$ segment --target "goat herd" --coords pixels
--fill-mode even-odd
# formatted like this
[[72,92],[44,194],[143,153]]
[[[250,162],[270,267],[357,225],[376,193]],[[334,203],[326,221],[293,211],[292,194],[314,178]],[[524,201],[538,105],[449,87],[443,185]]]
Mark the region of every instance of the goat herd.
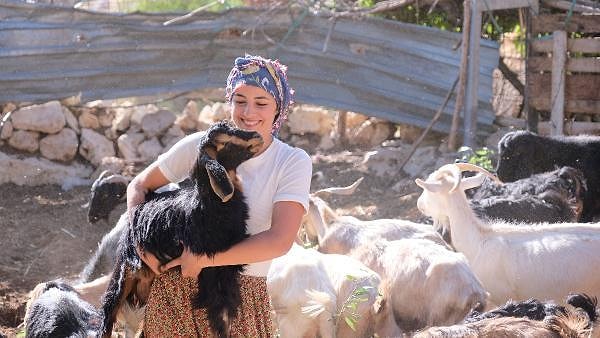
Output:
[[[467,163],[446,164],[416,184],[424,190],[416,203],[420,211],[433,219],[433,226],[397,219],[361,220],[335,213],[322,198],[329,194],[351,194],[360,182],[348,187],[323,189],[311,194],[309,208],[298,243],[315,242],[317,250],[294,244],[287,254],[274,260],[266,278],[279,336],[286,337],[600,337],[596,328],[597,298],[600,294],[600,224],[594,223],[600,213],[600,137],[585,136],[548,138],[522,131],[507,133],[499,142],[498,178],[481,168]],[[252,156],[262,141],[257,133],[241,131],[222,121],[210,127],[199,146],[199,156],[190,178],[175,188],[149,195],[147,201],[133,211],[131,223],[125,213],[104,238],[73,286],[61,281],[42,282],[31,293],[25,314],[26,337],[64,337],[95,336],[110,337],[115,322],[120,322],[128,335],[134,336],[142,324],[144,307],[154,275],[140,260],[134,247],[139,246],[166,262],[182,253],[183,247],[211,256],[246,238],[247,207],[233,173],[238,165]],[[226,319],[235,316],[239,298],[238,276],[243,266],[204,269],[198,277],[200,293],[193,298],[193,306],[206,308],[215,336],[228,336]],[[105,218],[123,197],[128,180],[119,175],[103,175],[93,184],[89,213],[90,222]],[[222,230],[221,238],[206,236]],[[206,286],[219,285],[221,290]],[[463,175],[467,171],[477,174]]]

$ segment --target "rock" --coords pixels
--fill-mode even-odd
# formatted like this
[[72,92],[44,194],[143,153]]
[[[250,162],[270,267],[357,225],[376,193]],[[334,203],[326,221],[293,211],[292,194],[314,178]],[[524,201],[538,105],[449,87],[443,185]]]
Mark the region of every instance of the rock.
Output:
[[293,111],[289,114],[287,124],[289,126],[291,134],[297,134],[314,133],[320,135],[329,135],[330,131],[334,129],[336,114],[322,108],[313,106],[303,105],[293,109]]
[[13,127],[12,122],[8,121],[6,121],[3,126],[1,131],[0,132],[0,140],[6,140],[10,138],[12,136],[13,132]]
[[121,156],[127,160],[135,160],[139,159],[138,148],[140,143],[144,141],[145,137],[144,133],[126,133],[118,137],[117,142],[118,149]]
[[113,142],[108,139],[104,136],[90,129],[83,128],[81,132],[81,137],[79,151],[81,155],[95,166],[99,165],[104,157],[115,156],[115,151]]
[[176,120],[175,120],[174,124],[180,127],[181,129],[191,131],[196,130],[199,113],[197,103],[194,101],[189,101],[186,106],[185,106],[181,115],[177,116]]
[[126,166],[126,161],[121,158],[112,156],[110,157],[104,157],[101,161],[100,165],[96,169],[90,177],[91,180],[96,180],[100,175],[103,171],[108,170],[113,173],[122,173]]
[[115,131],[125,131],[128,127],[129,129],[131,117],[134,111],[130,108],[114,108],[115,116],[112,122],[111,128]]
[[76,132],[69,128],[65,128],[58,133],[46,136],[40,140],[40,153],[46,158],[51,160],[66,161],[72,160],[76,155],[78,148],[78,138]]
[[92,168],[78,163],[72,163],[68,165],[55,163],[43,158],[33,157],[22,159],[15,155],[10,155],[0,152],[0,168],[4,168],[0,172],[0,184],[11,182],[18,185],[36,186],[47,184],[61,184],[63,188],[67,188],[76,184],[91,184],[87,178],[92,172]]
[[144,133],[148,138],[156,137],[163,134],[167,129],[171,127],[176,118],[175,114],[168,110],[163,109],[151,114],[147,114],[142,118],[141,122],[141,126]]
[[98,121],[98,116],[92,113],[88,110],[86,108],[80,115],[78,120],[81,128],[94,129],[98,129],[100,126],[99,119]]
[[158,139],[159,138],[153,137],[141,143],[138,148],[138,153],[140,154],[140,158],[149,161],[153,161],[162,153],[163,148]]
[[43,132],[43,133],[52,134],[59,132],[65,125],[65,117],[62,110],[62,107],[58,101],[52,101],[39,105],[34,105],[21,108],[14,112],[11,117],[14,129]]
[[230,107],[228,103],[217,102],[210,106],[208,105],[203,107],[198,116],[198,120],[197,127],[198,130],[204,130],[209,125],[217,121],[229,118]]
[[366,146],[370,148],[379,145],[390,137],[393,133],[393,129],[389,122],[376,119],[369,119],[362,124],[358,129],[356,129],[348,135],[348,140],[350,144]]
[[99,111],[97,115],[100,126],[105,128],[107,127],[111,127],[113,121],[115,117],[115,112],[113,109],[107,108]]
[[39,134],[38,132],[22,130],[15,130],[12,134],[8,141],[9,145],[14,148],[18,150],[26,151],[31,153],[35,153],[39,148]]
[[73,130],[78,135],[81,133],[77,117],[73,114],[69,108],[63,106],[62,109],[65,118],[66,124],[69,128]]
[[397,130],[397,135],[395,135],[404,141],[412,144],[413,143],[420,137],[423,131],[423,129],[419,127],[407,124],[398,124],[397,126],[396,124]]
[[148,104],[148,105],[141,106],[137,106],[133,107],[133,111],[130,119],[131,123],[136,124],[141,126],[142,120],[146,114],[152,114],[158,111],[159,109],[156,105],[152,104]]
[[398,175],[398,167],[404,157],[408,154],[409,148],[381,147],[373,151],[367,152],[364,157],[362,163],[366,167],[368,172],[380,177],[388,177]]
[[60,103],[64,106],[73,106],[80,105],[81,103],[81,92],[76,95],[63,99],[60,100]]
[[11,111],[12,111],[16,110],[17,106],[13,103],[11,102],[7,102],[2,108],[2,115],[3,115]]
[[118,132],[112,129],[112,128],[108,128],[104,130],[104,135],[109,139],[114,141],[115,139],[116,141],[119,136]]
[[438,158],[437,147],[431,146],[417,148],[414,154],[406,164],[403,169],[406,173],[412,177],[427,177],[428,174],[436,170],[434,164]]
[[178,125],[173,125],[165,134],[160,140],[162,145],[163,145],[163,149],[162,152],[166,152],[169,149],[178,141],[185,137],[185,134]]

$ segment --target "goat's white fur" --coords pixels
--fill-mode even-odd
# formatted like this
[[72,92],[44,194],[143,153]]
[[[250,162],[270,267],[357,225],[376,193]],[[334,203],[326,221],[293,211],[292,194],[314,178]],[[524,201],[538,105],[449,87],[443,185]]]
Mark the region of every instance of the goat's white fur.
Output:
[[462,254],[450,251],[442,246],[426,239],[404,239],[392,241],[382,240],[364,244],[349,254],[379,274],[382,279],[380,290],[392,309],[394,318],[401,329],[407,331],[435,325],[450,325],[461,321],[471,309],[485,307],[486,303],[487,293],[468,265],[466,258]]
[[431,174],[425,182],[417,178],[416,183],[424,189],[417,204],[422,213],[433,218],[435,222],[449,227],[455,248],[466,256],[473,270],[490,294],[490,300],[497,305],[502,304],[510,299],[526,299],[531,297],[543,300],[552,300],[561,302],[569,292],[587,293],[592,296],[600,296],[600,224],[567,223],[538,226],[522,226],[500,221],[484,222],[476,217],[468,205],[464,190],[477,186],[484,180],[482,174],[461,180],[460,171],[455,165],[446,165]]
[[[285,255],[274,259],[267,276],[267,286],[275,312],[278,326],[282,337],[313,337],[318,336],[325,337],[370,337],[373,333],[373,313],[377,310],[375,306],[378,286],[380,282],[379,276],[359,262],[347,256],[322,254],[313,249],[304,249],[294,244],[289,252]],[[334,334],[334,323],[331,319],[333,314],[339,310],[342,304],[351,294],[355,287],[369,286],[366,301],[360,303],[356,311],[360,316],[356,331],[352,331],[341,317],[336,331]],[[347,275],[354,276],[353,280],[349,279]]]

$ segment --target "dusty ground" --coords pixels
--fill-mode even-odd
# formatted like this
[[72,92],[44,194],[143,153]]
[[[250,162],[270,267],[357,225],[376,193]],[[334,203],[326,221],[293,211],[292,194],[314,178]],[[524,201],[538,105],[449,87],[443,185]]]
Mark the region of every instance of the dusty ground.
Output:
[[[57,278],[75,278],[103,235],[110,229],[124,209],[124,205],[112,213],[110,223],[100,222],[94,225],[87,223],[86,210],[81,206],[88,201],[89,187],[78,187],[68,191],[62,191],[59,186],[22,187],[11,184],[0,185],[0,226],[1,231],[0,248],[0,332],[11,337],[19,331],[18,326],[23,319],[26,295],[37,283]],[[362,175],[366,178],[353,196],[331,196],[328,200],[340,213],[349,214],[365,219],[401,217],[413,220],[424,220],[416,208],[416,200],[420,191],[410,179],[399,177],[386,179],[370,176],[357,167],[364,155],[364,151],[358,150],[350,151],[346,150],[318,153],[311,149],[307,149],[313,158],[314,172],[320,172],[313,181],[313,190],[325,187],[349,185]],[[389,187],[400,180],[407,182],[399,192],[392,192]]]

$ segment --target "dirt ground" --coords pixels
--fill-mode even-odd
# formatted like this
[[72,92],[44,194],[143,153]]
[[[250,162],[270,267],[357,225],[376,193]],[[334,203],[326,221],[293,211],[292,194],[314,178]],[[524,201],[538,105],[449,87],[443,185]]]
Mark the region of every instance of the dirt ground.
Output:
[[[89,200],[89,186],[75,188],[63,192],[59,186],[52,185],[33,187],[18,186],[13,184],[0,185],[0,228],[2,232],[0,243],[0,332],[11,337],[21,330],[16,328],[23,320],[27,293],[38,283],[58,278],[71,279],[75,278],[95,249],[99,240],[113,226],[124,209],[124,203],[111,214],[110,223],[102,221],[92,225],[87,222],[87,210],[81,206]],[[357,167],[364,155],[364,150],[341,150],[322,153],[305,147],[313,159],[313,172],[317,173],[313,179],[312,187],[313,191],[324,187],[349,185],[361,176],[366,177],[353,196],[332,196],[327,199],[339,213],[352,215],[365,219],[401,217],[416,221],[425,221],[416,208],[416,200],[421,192],[411,180],[405,177],[386,178],[374,177]],[[400,180],[406,183],[399,193],[388,188]]]

